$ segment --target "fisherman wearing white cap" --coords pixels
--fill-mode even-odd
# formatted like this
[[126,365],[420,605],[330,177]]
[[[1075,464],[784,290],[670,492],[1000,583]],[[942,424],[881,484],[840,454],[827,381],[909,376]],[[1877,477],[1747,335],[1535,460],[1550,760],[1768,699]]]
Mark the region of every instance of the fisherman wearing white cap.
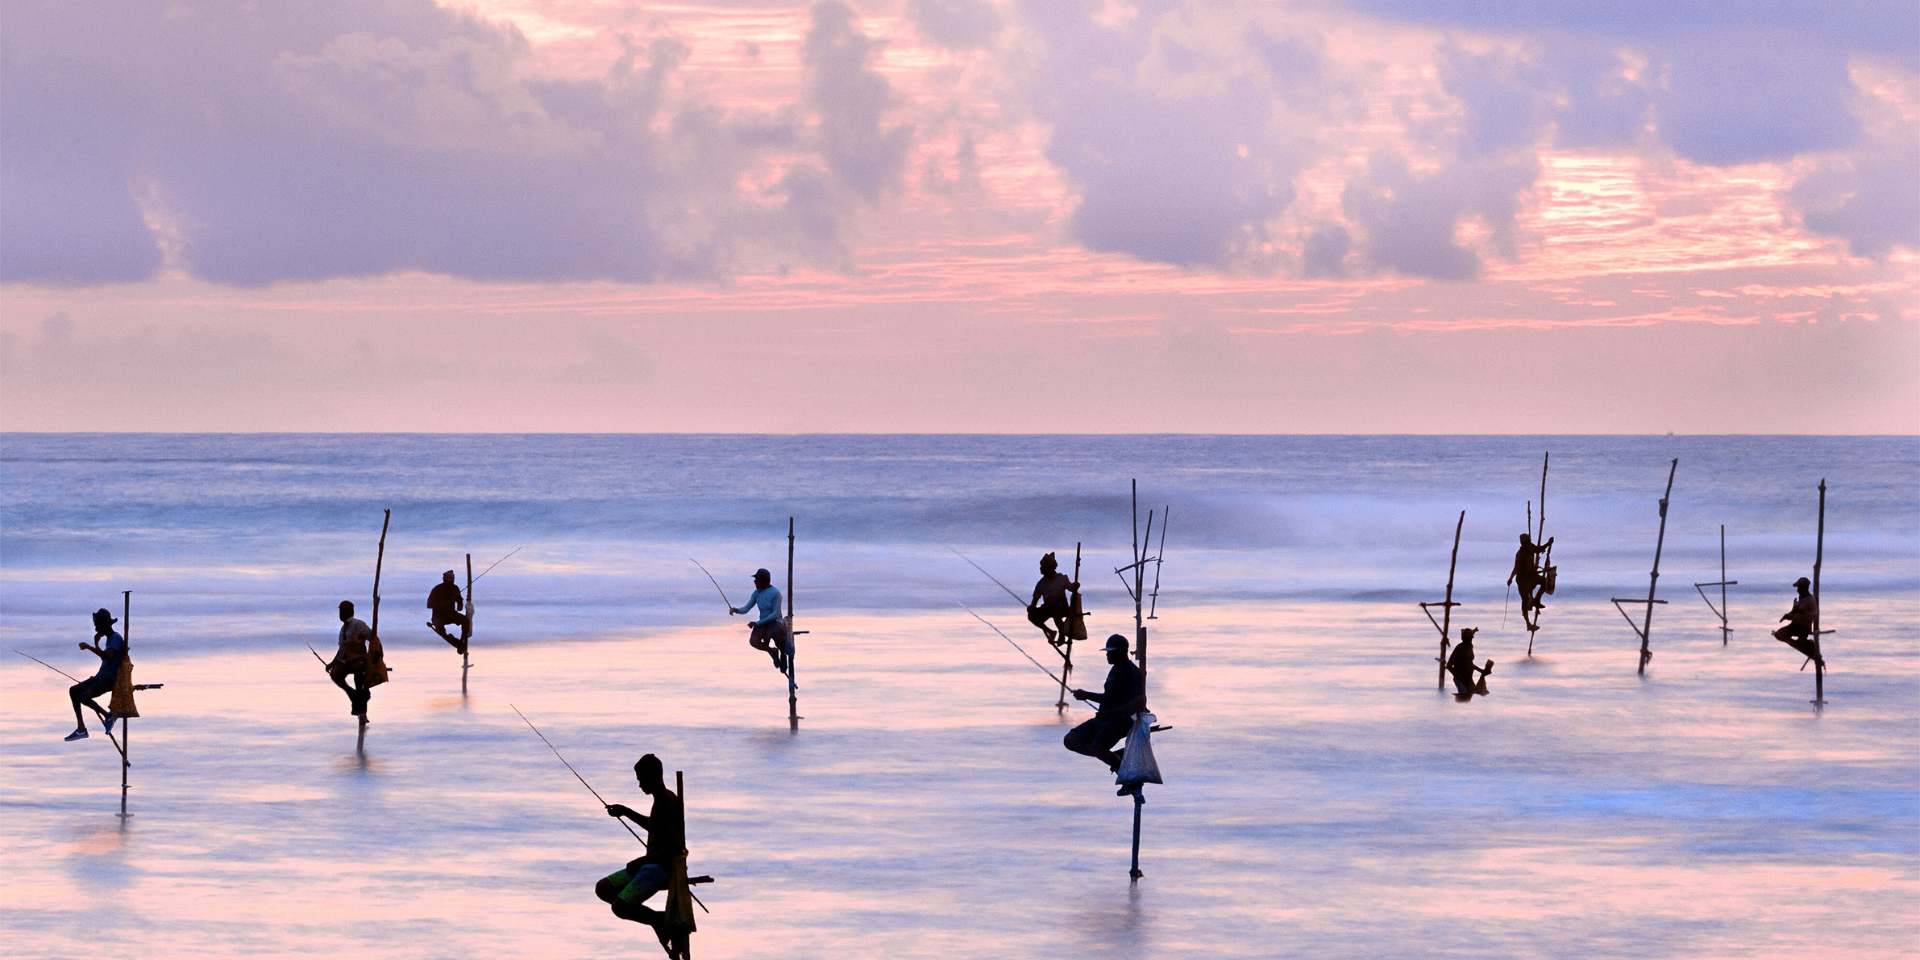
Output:
[[782,597],[780,591],[772,585],[770,572],[762,567],[753,574],[755,589],[747,604],[737,608],[729,607],[731,614],[745,614],[757,608],[758,613],[750,629],[749,642],[751,646],[769,655],[775,668],[783,674],[786,672],[786,626],[781,614]]

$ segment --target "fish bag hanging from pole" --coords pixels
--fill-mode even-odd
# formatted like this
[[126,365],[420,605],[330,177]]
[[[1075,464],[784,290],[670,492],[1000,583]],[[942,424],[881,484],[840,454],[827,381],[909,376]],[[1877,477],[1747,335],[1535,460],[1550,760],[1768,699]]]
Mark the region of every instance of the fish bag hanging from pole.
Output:
[[1124,753],[1116,775],[1116,784],[1163,783],[1150,743],[1150,732],[1156,721],[1155,715],[1144,711],[1136,715],[1133,726],[1127,738]]
[[110,699],[109,710],[115,716],[121,718],[134,718],[140,716],[134,700],[133,665],[129,655],[122,654]]

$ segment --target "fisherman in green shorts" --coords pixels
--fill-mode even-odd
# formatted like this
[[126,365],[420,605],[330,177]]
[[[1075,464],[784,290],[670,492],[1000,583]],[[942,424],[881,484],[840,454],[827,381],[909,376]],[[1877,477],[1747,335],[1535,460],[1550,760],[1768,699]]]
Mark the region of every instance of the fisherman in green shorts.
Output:
[[670,887],[677,864],[685,852],[685,821],[682,800],[664,785],[662,762],[650,752],[635,762],[634,769],[639,787],[653,799],[651,813],[643,815],[622,804],[610,804],[605,808],[610,816],[628,819],[647,831],[647,853],[596,883],[596,897],[609,904],[615,917],[652,926],[663,947],[673,956],[672,940],[677,928],[668,912],[647,907],[644,901]]

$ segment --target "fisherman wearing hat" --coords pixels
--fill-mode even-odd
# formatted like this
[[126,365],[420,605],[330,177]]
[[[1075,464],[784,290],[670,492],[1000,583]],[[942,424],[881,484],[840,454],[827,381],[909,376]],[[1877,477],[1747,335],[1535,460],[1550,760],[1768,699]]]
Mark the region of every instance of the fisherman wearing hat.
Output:
[[94,701],[98,696],[112,692],[126,655],[126,641],[112,627],[117,621],[106,608],[95,610],[92,616],[96,644],[80,643],[78,648],[94,653],[101,661],[97,671],[92,677],[72,685],[69,692],[76,720],[76,729],[64,738],[69,742],[88,738],[89,734],[81,709],[83,703],[101,717],[104,730],[110,734],[116,719],[114,715],[98,706]]
[[1446,666],[1456,686],[1456,694],[1459,699],[1466,700],[1476,693],[1487,694],[1483,678],[1478,675],[1491,670],[1492,665],[1490,661],[1485,671],[1476,666],[1473,641],[1477,633],[1477,628],[1461,628],[1459,641],[1447,659]]
[[[1071,691],[1077,699],[1098,704],[1095,716],[1071,729],[1063,739],[1064,746],[1072,752],[1100,759],[1112,770],[1118,771],[1123,754],[1112,749],[1115,744],[1126,738],[1131,728],[1133,715],[1146,708],[1144,673],[1128,658],[1128,641],[1123,635],[1113,634],[1107,640],[1105,646],[1107,661],[1112,665],[1101,693],[1078,689]],[[1137,783],[1121,787],[1121,795],[1138,791]]]
[[1774,637],[1824,667],[1824,661],[1818,650],[1817,642],[1813,638],[1813,623],[1815,612],[1815,601],[1810,591],[1811,581],[1802,576],[1793,583],[1797,594],[1790,610],[1779,619],[1787,625],[1772,632]]
[[1041,559],[1039,565],[1041,576],[1035,585],[1027,611],[1030,622],[1042,630],[1047,642],[1058,647],[1065,642],[1066,624],[1072,610],[1069,594],[1079,592],[1080,584],[1072,581],[1070,577],[1058,571],[1058,562],[1054,553],[1048,551]]
[[[333,660],[326,664],[327,672],[334,683],[347,693],[350,703],[350,714],[364,719],[370,697],[368,677],[370,660],[369,643],[373,636],[371,628],[363,621],[354,616],[355,608],[351,601],[343,600],[338,606],[341,625],[338,637],[338,647]],[[349,686],[345,681],[350,676],[355,679],[355,686]]]
[[[470,622],[463,613],[464,601],[461,591],[456,584],[455,570],[443,571],[443,581],[431,589],[425,604],[432,612],[431,628],[463,656],[467,653],[467,643],[470,636]],[[452,637],[444,628],[450,624],[460,625],[461,631],[459,638]]]
[[751,626],[749,642],[752,647],[768,654],[777,670],[785,675],[787,667],[786,649],[788,641],[785,623],[781,614],[782,597],[780,591],[772,585],[770,572],[762,567],[753,574],[755,589],[747,604],[737,608],[729,608],[731,614],[745,614],[758,607],[757,618]]

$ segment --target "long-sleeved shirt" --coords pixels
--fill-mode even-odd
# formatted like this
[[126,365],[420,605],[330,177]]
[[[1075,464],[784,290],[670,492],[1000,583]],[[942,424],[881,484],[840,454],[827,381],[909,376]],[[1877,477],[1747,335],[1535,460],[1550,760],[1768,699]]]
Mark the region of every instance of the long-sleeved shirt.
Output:
[[782,597],[778,589],[770,585],[755,590],[746,605],[733,609],[733,612],[743,614],[758,606],[759,613],[754,622],[756,625],[763,624],[780,617]]
[[1098,704],[1097,716],[1107,719],[1128,719],[1138,709],[1144,709],[1144,705],[1134,706],[1135,700],[1144,697],[1144,675],[1138,666],[1129,659],[1124,659],[1119,663],[1112,665],[1101,693],[1093,697]]
[[437,614],[443,614],[462,610],[464,601],[459,587],[453,584],[442,582],[434,587],[427,597],[426,606]]

